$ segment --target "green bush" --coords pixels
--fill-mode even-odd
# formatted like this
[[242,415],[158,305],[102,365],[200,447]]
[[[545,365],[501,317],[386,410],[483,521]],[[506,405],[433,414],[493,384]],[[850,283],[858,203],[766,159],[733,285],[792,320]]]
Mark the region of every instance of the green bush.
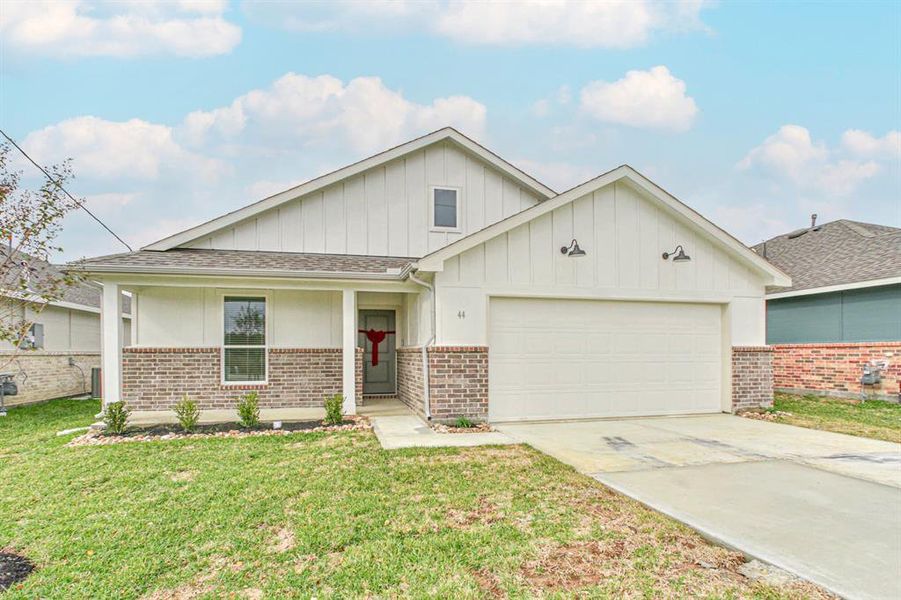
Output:
[[335,425],[340,424],[343,420],[343,408],[344,396],[340,394],[335,394],[326,398],[324,403],[326,415],[324,421],[325,425]]
[[456,421],[456,427],[461,428],[472,428],[475,424],[469,419],[465,417],[459,417]]
[[122,401],[107,403],[103,415],[103,421],[105,425],[105,432],[116,435],[121,435],[126,431],[128,419],[130,411]]
[[258,426],[260,422],[260,416],[258,394],[256,391],[251,391],[241,397],[237,404],[237,409],[240,425],[245,428],[252,428]]
[[199,420],[200,412],[198,408],[197,403],[185,394],[180,401],[175,405],[174,409],[180,425],[184,432],[189,433],[195,431]]

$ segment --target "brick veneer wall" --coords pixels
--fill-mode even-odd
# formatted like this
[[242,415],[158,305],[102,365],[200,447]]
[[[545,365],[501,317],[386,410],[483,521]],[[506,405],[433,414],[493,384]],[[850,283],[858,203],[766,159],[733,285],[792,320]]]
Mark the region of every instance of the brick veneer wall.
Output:
[[[342,353],[340,349],[326,348],[286,348],[269,350],[268,384],[225,385],[221,383],[220,348],[123,348],[123,399],[132,410],[169,410],[186,394],[196,401],[201,409],[233,408],[238,398],[251,389],[259,392],[260,408],[321,407],[327,395],[342,393]],[[358,399],[362,398],[362,349],[358,348],[356,354],[356,393]]]
[[889,360],[889,369],[884,372],[881,384],[877,386],[867,386],[867,392],[874,392],[878,398],[897,400],[901,378],[901,342],[872,342],[852,343],[837,343],[805,344],[780,344],[774,346],[774,361],[775,389],[795,393],[815,393],[834,396],[859,398],[861,391],[860,379],[864,365],[872,360]]
[[[90,392],[91,380],[91,368],[100,366],[100,354],[95,352],[56,351],[30,351],[8,352],[0,352],[0,365],[5,365],[0,370],[16,372],[15,381],[18,387],[18,394],[14,396],[5,396],[4,401],[6,406],[23,405],[58,398],[82,394]],[[76,366],[69,366],[69,357],[73,358]]]
[[412,411],[424,418],[424,392],[421,347],[403,347],[396,350],[397,364],[397,398],[409,407]]
[[732,348],[732,411],[737,411],[771,407],[773,403],[774,380],[773,375],[773,348],[769,346],[737,346]]
[[[488,416],[488,348],[483,346],[434,346],[428,348],[430,407],[433,420],[450,422],[462,416],[477,420],[485,420]],[[424,413],[421,348],[400,348],[398,352],[398,397],[419,415]]]

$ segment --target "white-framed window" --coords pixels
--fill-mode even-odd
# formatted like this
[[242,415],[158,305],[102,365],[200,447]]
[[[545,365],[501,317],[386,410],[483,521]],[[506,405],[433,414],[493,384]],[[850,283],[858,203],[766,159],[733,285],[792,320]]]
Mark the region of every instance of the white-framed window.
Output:
[[28,349],[44,349],[44,324],[32,323],[28,330],[22,345],[23,348]]
[[266,383],[268,366],[266,311],[267,300],[266,296],[242,295],[228,295],[223,297],[223,335],[222,358],[222,382],[228,384]]
[[462,190],[459,188],[443,186],[432,186],[430,190],[430,226],[433,231],[458,232],[462,230],[461,218],[462,214]]

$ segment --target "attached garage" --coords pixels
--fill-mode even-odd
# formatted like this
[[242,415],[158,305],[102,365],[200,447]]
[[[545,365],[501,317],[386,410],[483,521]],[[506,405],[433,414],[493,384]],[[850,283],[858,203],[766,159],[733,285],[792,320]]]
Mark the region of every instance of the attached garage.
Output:
[[722,306],[717,304],[518,298],[491,298],[489,316],[489,420],[497,421],[616,417],[720,412],[723,408],[722,391],[723,355]]

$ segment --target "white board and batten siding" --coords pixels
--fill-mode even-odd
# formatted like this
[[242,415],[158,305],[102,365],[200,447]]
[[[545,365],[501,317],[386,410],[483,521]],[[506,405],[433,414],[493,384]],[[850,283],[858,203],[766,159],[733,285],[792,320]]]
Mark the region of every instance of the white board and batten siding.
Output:
[[[320,190],[288,202],[189,243],[184,247],[201,248],[412,257],[424,256],[484,227],[536,204],[540,198],[473,154],[450,142],[442,142],[411,153]],[[430,232],[430,191],[433,186],[447,186],[461,189],[461,232]]]
[[[484,345],[488,343],[489,298],[505,296],[700,302],[717,304],[724,312],[724,322],[733,345],[755,345],[764,344],[764,283],[761,277],[717,245],[695,227],[628,182],[617,181],[447,260],[442,271],[435,275],[439,290],[438,344]],[[672,250],[681,243],[692,260],[680,263],[662,260],[661,253]],[[559,252],[574,237],[588,255],[574,259]]]

